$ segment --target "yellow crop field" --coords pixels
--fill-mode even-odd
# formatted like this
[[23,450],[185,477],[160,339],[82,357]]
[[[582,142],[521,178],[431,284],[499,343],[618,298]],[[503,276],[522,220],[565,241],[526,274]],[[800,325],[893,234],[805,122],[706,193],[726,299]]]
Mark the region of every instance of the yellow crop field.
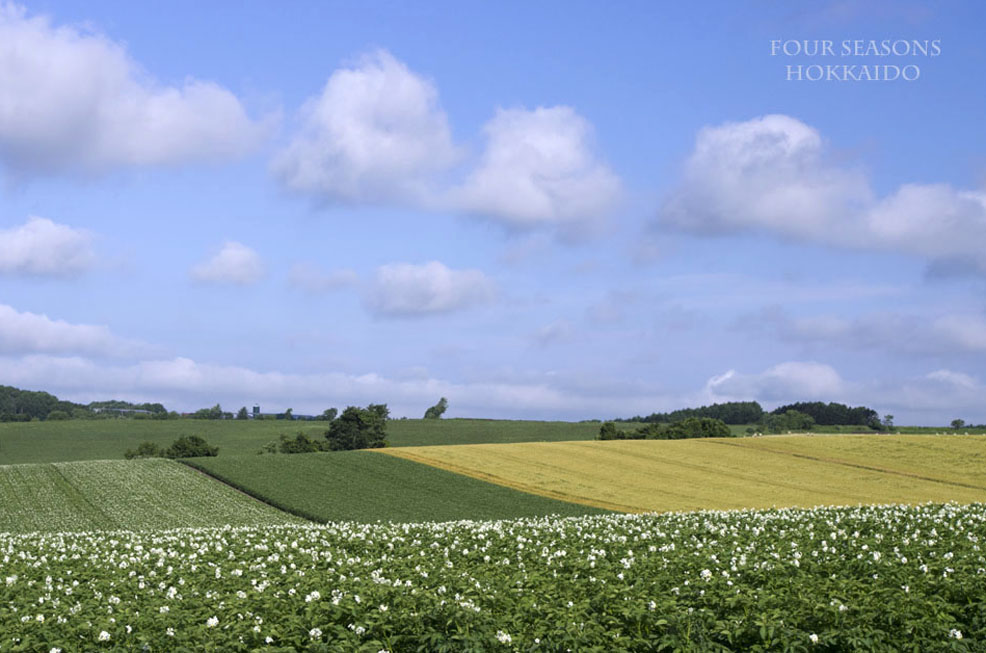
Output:
[[401,457],[536,494],[598,507],[628,512],[925,502],[930,501],[986,502],[986,436],[802,436],[754,438],[677,440],[671,441],[624,440],[413,447],[379,450],[384,454]]

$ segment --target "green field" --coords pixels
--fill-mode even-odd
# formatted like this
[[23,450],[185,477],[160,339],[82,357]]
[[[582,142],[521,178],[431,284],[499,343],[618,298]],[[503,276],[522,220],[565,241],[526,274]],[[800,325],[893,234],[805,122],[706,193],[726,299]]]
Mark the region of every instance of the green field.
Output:
[[900,503],[935,501],[979,502],[986,500],[986,467],[983,463],[986,439],[980,436],[884,436],[787,436],[656,441],[637,440],[430,447],[377,450],[385,455],[397,456],[505,486],[558,499],[620,511],[654,511]]
[[364,451],[303,454],[204,458],[190,459],[188,463],[274,505],[317,521],[388,521],[409,522],[472,519],[498,519],[556,514],[566,516],[590,514],[602,511],[514,490],[405,460]]
[[[322,438],[328,426],[327,422],[262,420],[202,420],[194,419],[164,420],[104,419],[17,423],[0,423],[0,464],[36,463],[81,460],[122,459],[124,452],[148,440],[165,448],[180,436],[199,435],[220,449],[219,456],[252,455],[282,434],[290,436],[302,431],[310,437]],[[441,444],[462,444],[586,440],[594,439],[600,427],[599,423],[547,422],[536,421],[455,419],[426,420],[389,420],[387,430],[390,446],[421,446]],[[640,426],[627,424],[624,428]]]
[[37,531],[52,532],[218,526],[299,523],[303,521],[266,505],[179,463],[160,459],[127,461],[92,461],[46,464],[0,465],[0,532],[22,533]]

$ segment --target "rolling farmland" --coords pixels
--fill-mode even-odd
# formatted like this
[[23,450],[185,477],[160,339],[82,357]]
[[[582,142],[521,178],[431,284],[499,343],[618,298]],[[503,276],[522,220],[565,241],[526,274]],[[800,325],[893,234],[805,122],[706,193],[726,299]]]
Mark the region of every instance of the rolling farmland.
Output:
[[376,455],[399,456],[491,482],[558,499],[629,512],[876,503],[942,501],[976,502],[986,500],[986,475],[982,461],[983,438],[975,436],[828,436],[824,437],[782,436],[765,438],[543,443],[410,448],[381,450]]
[[160,459],[128,461],[98,461],[0,466],[0,532],[22,533],[36,531],[50,532],[164,528],[299,523],[303,521],[274,509],[179,463]]
[[306,454],[203,458],[191,459],[188,463],[273,505],[316,521],[391,521],[406,522],[516,518],[553,514],[570,516],[603,512],[583,505],[563,502],[507,488],[402,459],[378,455],[365,451]]
[[0,650],[136,650],[445,652],[470,651],[977,651],[986,637],[986,559],[980,545],[986,531],[986,505],[802,509],[653,515],[610,515],[557,519],[409,524],[342,524],[101,534],[0,535],[4,564]]
[[[176,419],[171,420],[100,419],[12,423],[0,423],[0,465],[7,464],[116,459],[122,458],[125,451],[147,440],[165,448],[179,436],[198,435],[220,448],[219,457],[251,455],[283,434],[292,437],[299,432],[318,439],[322,439],[329,423],[316,421]],[[417,420],[389,420],[387,427],[387,437],[391,447],[463,444],[584,440],[594,439],[599,429],[599,423],[550,422],[515,420],[473,420],[469,419]],[[621,424],[619,428],[636,428],[638,424]]]

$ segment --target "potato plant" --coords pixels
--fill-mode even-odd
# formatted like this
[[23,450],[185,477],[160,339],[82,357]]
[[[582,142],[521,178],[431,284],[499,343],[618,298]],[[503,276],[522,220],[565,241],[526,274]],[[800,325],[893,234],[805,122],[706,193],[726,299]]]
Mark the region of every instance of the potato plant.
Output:
[[104,650],[309,651],[660,651],[664,650],[917,651],[981,650],[986,637],[986,559],[981,547],[986,531],[986,505],[919,505],[544,518],[505,521],[391,524],[280,525],[158,531],[0,535],[0,651]]

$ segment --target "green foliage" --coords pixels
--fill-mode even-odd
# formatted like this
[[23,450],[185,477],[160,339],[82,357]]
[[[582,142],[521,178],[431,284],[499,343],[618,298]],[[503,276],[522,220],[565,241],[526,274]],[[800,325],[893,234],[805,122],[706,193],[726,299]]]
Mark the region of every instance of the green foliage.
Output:
[[4,650],[253,651],[487,651],[790,651],[982,651],[986,628],[981,549],[983,505],[855,508],[607,516],[486,522],[305,526],[120,533],[110,537],[87,534],[0,536],[0,549],[13,552],[4,566],[4,608],[0,613]]
[[144,441],[134,450],[129,450],[123,455],[127,459],[142,458],[163,457],[164,453],[158,445],[149,441]]
[[602,440],[607,440],[622,439],[617,431],[616,426],[614,422],[605,422],[600,427],[597,439]]
[[606,511],[534,495],[478,480],[418,463],[371,451],[352,451],[285,456],[231,456],[185,461],[237,488],[283,510],[317,521],[388,521],[407,522],[513,518],[553,514],[570,515],[598,514]]
[[174,443],[163,452],[164,457],[171,458],[211,457],[218,455],[219,447],[210,446],[201,436],[192,435],[179,437]]
[[[201,473],[167,459],[142,459],[144,460],[88,461],[48,464],[0,465],[0,533],[52,532],[189,527],[299,523],[297,518],[269,507]],[[6,650],[8,640],[0,644],[0,650]],[[7,629],[0,622],[0,633]],[[0,616],[8,609],[6,602]]]
[[387,404],[369,404],[366,410],[367,410],[377,415],[381,420],[385,420],[389,419],[389,409]]
[[816,426],[815,420],[809,415],[793,409],[782,413],[772,413],[765,415],[759,426],[761,432],[774,433],[799,432],[810,432],[815,430]]
[[827,404],[823,402],[799,402],[781,406],[771,412],[772,415],[783,415],[793,410],[812,417],[816,424],[825,426],[838,425],[851,425],[868,427],[877,430],[881,430],[881,423],[876,411],[865,406],[853,407],[844,404],[832,402]]
[[717,419],[705,417],[690,417],[682,420],[668,424],[662,423],[650,423],[635,430],[619,430],[613,422],[605,422],[600,429],[597,439],[602,440],[631,439],[676,439],[722,437],[732,437],[733,433],[725,423]]
[[244,406],[239,409],[236,415],[236,420],[245,420],[249,419],[249,414],[246,407]]
[[63,410],[57,409],[53,410],[48,414],[47,419],[53,421],[58,421],[67,420],[71,418],[68,412]]
[[294,438],[290,439],[285,435],[280,435],[280,444],[277,451],[285,454],[304,453],[308,453],[321,451],[327,449],[327,443],[314,439],[310,438],[302,432],[298,432]]
[[228,413],[224,412],[218,402],[216,405],[210,408],[203,408],[194,412],[190,417],[194,419],[202,419],[219,420],[227,418]]
[[314,419],[320,421],[333,421],[337,417],[338,413],[338,409],[333,407],[327,409],[322,413]]
[[446,411],[449,403],[445,397],[441,397],[439,401],[435,405],[428,408],[425,412],[424,419],[440,419]]
[[332,421],[329,429],[325,434],[329,444],[329,448],[334,451],[376,448],[387,446],[386,437],[386,419],[387,409],[385,404],[371,405],[365,409],[353,406],[347,407],[338,418]]
[[747,402],[728,402],[695,408],[688,408],[676,410],[669,413],[654,413],[645,417],[637,416],[624,420],[614,420],[617,421],[655,423],[673,423],[689,418],[695,418],[706,417],[720,420],[727,424],[747,424],[759,421],[763,413],[762,407],[755,401]]

